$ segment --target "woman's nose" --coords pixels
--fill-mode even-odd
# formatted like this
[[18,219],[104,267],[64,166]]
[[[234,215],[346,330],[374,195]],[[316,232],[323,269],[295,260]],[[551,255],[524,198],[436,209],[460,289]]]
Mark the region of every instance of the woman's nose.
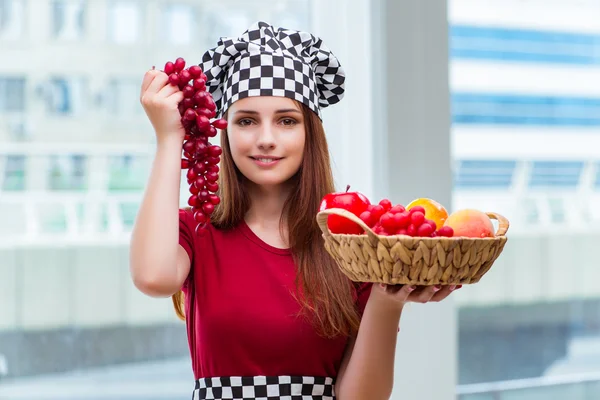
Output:
[[267,126],[264,126],[260,131],[257,142],[258,147],[262,149],[271,149],[275,147],[275,138],[271,128]]

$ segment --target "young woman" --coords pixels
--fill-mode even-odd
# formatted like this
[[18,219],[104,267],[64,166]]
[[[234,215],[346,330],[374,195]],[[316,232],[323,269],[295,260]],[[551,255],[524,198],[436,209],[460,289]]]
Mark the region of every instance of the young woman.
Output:
[[184,98],[178,88],[168,84],[166,73],[155,70],[147,71],[141,87],[141,101],[158,137],[155,159],[131,240],[131,274],[136,287],[147,295],[159,297],[173,296],[176,312],[186,320],[195,384],[194,399],[389,399],[393,385],[395,349],[400,317],[405,303],[441,301],[456,287],[394,287],[353,283],[343,275],[325,251],[316,218],[321,198],[334,190],[328,148],[319,110],[339,101],[344,94],[344,72],[334,55],[325,47],[321,40],[306,32],[278,29],[259,21],[238,39],[221,39],[216,47],[206,52],[200,65],[208,79],[207,86],[229,127],[221,132],[220,201],[203,236],[195,233],[196,221],[189,210],[179,209],[180,163],[184,133],[177,105]]

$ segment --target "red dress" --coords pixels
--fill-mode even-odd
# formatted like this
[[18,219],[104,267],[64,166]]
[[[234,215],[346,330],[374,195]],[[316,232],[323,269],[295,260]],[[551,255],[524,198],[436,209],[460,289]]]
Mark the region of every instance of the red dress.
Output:
[[[273,247],[263,241],[243,222],[235,229],[222,231],[210,226],[206,235],[200,236],[194,235],[195,223],[190,211],[180,210],[180,244],[188,253],[192,266],[190,274],[183,287],[186,298],[187,327],[193,370],[200,399],[236,399],[235,392],[242,394],[239,398],[255,398],[247,395],[250,391],[259,399],[265,390],[271,395],[277,389],[282,397],[295,387],[309,395],[307,385],[321,387],[334,384],[347,342],[347,338],[326,339],[319,336],[310,323],[298,315],[301,307],[293,296],[295,285],[295,267],[290,251]],[[357,285],[357,300],[359,311],[363,312],[370,292],[371,284]],[[190,316],[190,295],[195,294],[194,312]],[[333,399],[326,394],[314,398]]]

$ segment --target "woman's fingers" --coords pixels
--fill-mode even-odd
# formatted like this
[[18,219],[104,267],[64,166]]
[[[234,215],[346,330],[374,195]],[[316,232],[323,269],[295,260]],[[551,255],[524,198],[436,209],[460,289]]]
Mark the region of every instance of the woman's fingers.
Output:
[[434,286],[425,286],[418,289],[409,297],[408,301],[419,303],[426,303],[430,301],[436,293],[441,290],[441,285],[436,285]]
[[147,93],[158,93],[168,82],[168,76],[163,72],[159,71],[158,70],[156,75],[146,90]]
[[423,303],[434,302],[438,302],[443,300],[451,294],[455,290],[459,289],[462,285],[443,285],[428,286],[394,285],[390,285],[380,284],[386,294],[393,297],[397,301],[406,303],[407,302]]
[[167,84],[164,86],[158,91],[157,96],[162,98],[166,98],[175,93],[180,92],[180,90],[178,86],[173,85],[169,84]]
[[183,92],[176,88],[177,90],[173,93],[167,97],[167,100],[172,101],[176,104],[178,105],[184,98]]
[[142,97],[154,79],[159,73],[161,71],[155,70],[153,69],[146,72],[143,79],[141,87],[140,97]]
[[443,300],[447,297],[454,291],[462,287],[462,285],[447,285],[443,287],[442,288],[442,289],[435,294],[431,300],[431,301],[436,302],[442,301]]
[[410,295],[415,289],[415,286],[405,285],[385,285],[385,292],[389,294],[394,296],[397,301],[403,302],[407,302]]

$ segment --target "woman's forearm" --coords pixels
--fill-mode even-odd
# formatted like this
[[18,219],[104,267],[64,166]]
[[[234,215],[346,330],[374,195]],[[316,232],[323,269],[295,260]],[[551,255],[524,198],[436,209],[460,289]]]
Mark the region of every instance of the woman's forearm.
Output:
[[403,306],[384,298],[374,290],[371,294],[364,311],[359,331],[349,361],[337,390],[337,399],[342,400],[387,400],[391,395],[394,377],[394,366],[399,323]]

